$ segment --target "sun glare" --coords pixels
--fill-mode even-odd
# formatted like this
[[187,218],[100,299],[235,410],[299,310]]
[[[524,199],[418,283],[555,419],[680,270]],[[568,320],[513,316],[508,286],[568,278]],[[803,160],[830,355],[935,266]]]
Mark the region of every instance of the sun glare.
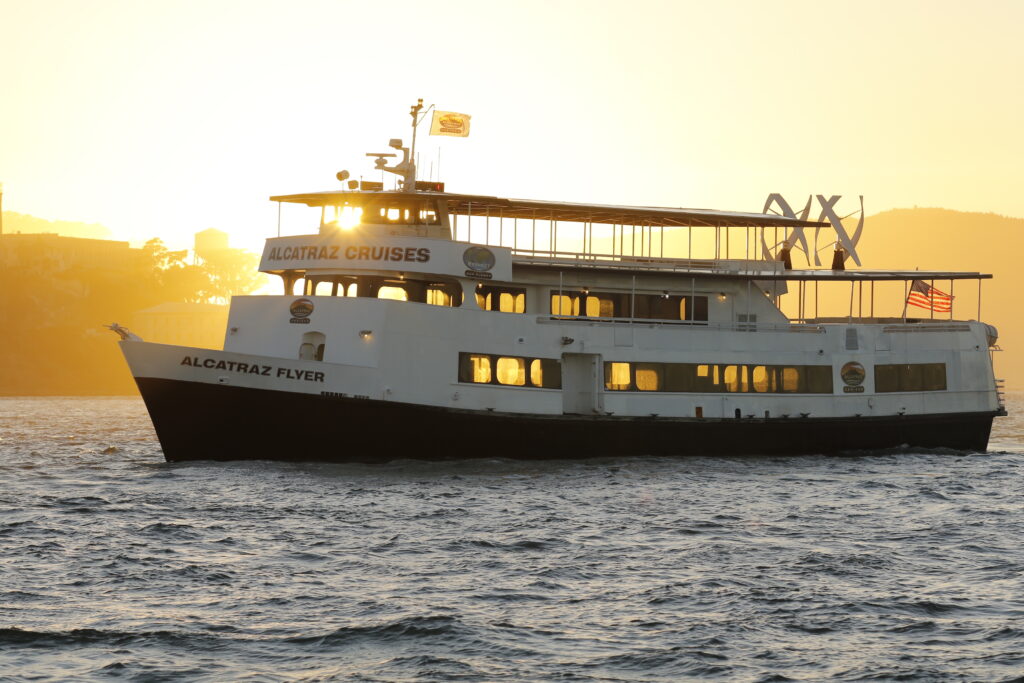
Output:
[[359,224],[363,211],[361,207],[344,206],[339,212],[335,221],[340,228],[344,230],[349,230]]

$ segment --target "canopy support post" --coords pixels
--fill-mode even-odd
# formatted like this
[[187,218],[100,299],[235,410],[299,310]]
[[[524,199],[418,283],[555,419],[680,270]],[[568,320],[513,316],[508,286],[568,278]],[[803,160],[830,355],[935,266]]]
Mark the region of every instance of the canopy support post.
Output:
[[851,280],[851,285],[850,302],[848,318],[848,323],[852,325],[852,320],[853,304],[855,288],[855,282]]

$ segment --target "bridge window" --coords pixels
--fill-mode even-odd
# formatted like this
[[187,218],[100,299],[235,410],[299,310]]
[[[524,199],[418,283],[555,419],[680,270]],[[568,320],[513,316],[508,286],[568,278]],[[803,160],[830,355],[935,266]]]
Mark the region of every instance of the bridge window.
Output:
[[411,197],[385,199],[369,197],[358,216],[363,224],[381,223],[404,224],[437,225],[441,223],[435,200]]

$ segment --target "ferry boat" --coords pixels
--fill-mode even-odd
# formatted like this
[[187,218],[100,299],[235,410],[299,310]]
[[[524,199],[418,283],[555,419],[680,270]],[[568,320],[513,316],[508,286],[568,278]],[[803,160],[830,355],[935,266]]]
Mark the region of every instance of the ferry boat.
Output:
[[[776,194],[762,213],[538,201],[446,192],[442,183],[417,181],[413,153],[399,140],[390,141],[403,162],[387,167],[389,154],[376,154],[376,168],[399,175],[397,186],[351,180],[336,190],[270,197],[273,201],[313,207],[310,233],[268,238],[259,270],[280,278],[280,294],[233,297],[222,351],[145,342],[120,327],[121,345],[168,461],[252,459],[346,462],[480,458],[555,459],[603,456],[829,454],[869,449],[938,448],[984,452],[994,417],[1005,414],[1000,385],[992,370],[997,331],[979,320],[954,319],[952,301],[933,283],[977,281],[979,318],[982,273],[845,269],[856,256],[856,237],[845,230],[834,212],[835,198],[817,197],[823,217],[808,221],[811,203],[798,215]],[[831,267],[810,267],[818,252],[808,242],[812,230],[836,231]],[[902,315],[875,316],[876,286],[902,302]],[[840,314],[819,314],[819,289],[831,288],[843,292]],[[908,304],[924,298],[927,313],[908,317]],[[808,268],[793,268],[793,255],[804,250]]]

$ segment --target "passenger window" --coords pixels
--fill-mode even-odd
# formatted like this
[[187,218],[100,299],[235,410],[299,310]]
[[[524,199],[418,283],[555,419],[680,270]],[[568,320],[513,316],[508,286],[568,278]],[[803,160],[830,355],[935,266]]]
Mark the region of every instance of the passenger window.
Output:
[[605,387],[608,390],[623,391],[631,389],[630,364],[622,362],[605,362]]
[[833,387],[832,366],[806,366],[805,368],[807,375],[807,393],[833,393]]
[[799,386],[800,376],[799,369],[795,367],[781,367],[782,385],[782,393],[795,393],[799,392]]
[[516,293],[506,292],[501,292],[499,298],[499,304],[498,309],[500,312],[517,313],[525,313],[525,292]]
[[452,298],[445,290],[431,288],[427,290],[427,303],[432,305],[447,306],[452,306]]
[[561,374],[560,361],[553,359],[534,359],[531,364],[531,383],[537,387],[559,389],[561,388]]
[[881,393],[903,391],[935,391],[946,390],[947,386],[946,377],[946,368],[944,363],[924,363],[920,364],[896,364],[876,365],[874,369],[875,385],[875,391]]
[[725,390],[729,392],[745,392],[747,388],[746,366],[729,365],[724,367],[723,371]]
[[479,285],[476,291],[477,306],[483,310],[511,313],[525,313],[525,289]]
[[697,366],[693,364],[671,363],[664,365],[665,373],[665,381],[664,390],[670,392],[691,392],[698,391],[697,384]]
[[753,366],[751,369],[751,385],[754,392],[762,393],[775,391],[773,373],[769,372],[769,369],[764,366]]
[[641,391],[660,391],[663,385],[662,372],[662,368],[661,364],[653,364],[637,363],[635,370],[635,381],[637,389]]
[[544,359],[517,357],[495,357],[485,354],[476,354],[461,352],[459,356],[459,381],[467,383],[496,384],[512,386],[561,389],[561,376],[560,361],[556,359]]
[[928,364],[922,364],[922,390],[928,391],[943,390],[947,390],[946,373],[946,368],[944,363],[930,363]]
[[616,300],[619,295],[605,294],[591,294],[586,296],[585,315],[589,317],[616,317],[617,313],[616,306]]
[[378,299],[384,299],[402,301],[408,301],[408,294],[404,288],[392,286],[381,286],[378,291]]
[[525,364],[525,360],[521,358],[502,357],[498,359],[496,373],[498,383],[505,385],[523,386],[526,382]]
[[551,294],[551,313],[555,315],[576,316],[580,315],[580,296],[560,294]]
[[491,383],[491,360],[489,356],[480,354],[474,354],[462,353],[460,357],[459,380],[463,382],[480,383]]

